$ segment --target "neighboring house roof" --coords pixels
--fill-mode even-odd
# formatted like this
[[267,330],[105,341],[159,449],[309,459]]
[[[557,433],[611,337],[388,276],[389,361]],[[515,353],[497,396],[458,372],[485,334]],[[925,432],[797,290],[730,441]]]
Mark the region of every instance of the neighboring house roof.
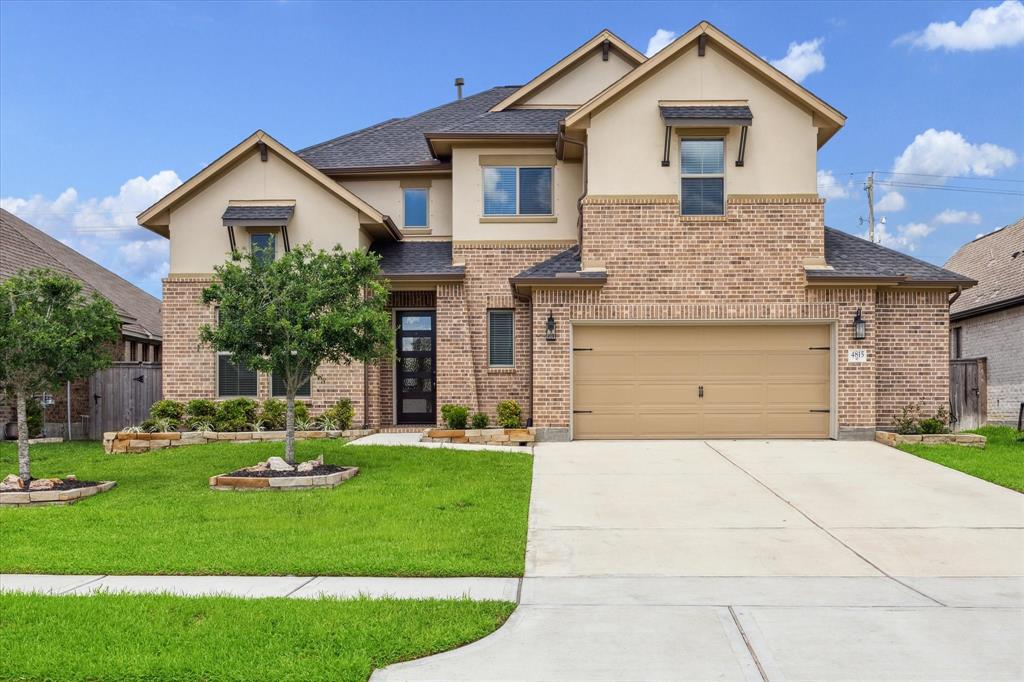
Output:
[[122,320],[122,334],[156,341],[161,339],[161,301],[9,212],[0,208],[0,279],[7,279],[23,269],[48,268],[64,274],[81,282],[85,291],[98,293],[111,301]]
[[230,168],[233,164],[259,145],[267,145],[262,150],[271,150],[295,168],[367,217],[372,223],[383,225],[394,238],[401,240],[401,232],[391,219],[339,183],[328,177],[262,130],[258,130],[137,216],[139,224],[165,237],[169,237],[167,224],[159,220],[173,207],[203,188],[218,175]]
[[956,317],[965,317],[1019,304],[1024,304],[1024,217],[1013,223],[978,238],[962,246],[944,265],[948,268],[977,279],[978,285],[960,296],[951,307],[951,316]]
[[461,280],[464,276],[464,266],[453,266],[452,241],[408,241],[398,242],[376,241],[370,246],[370,251],[379,254],[381,258],[380,264],[382,274],[385,278],[394,280],[411,279],[434,280]]
[[500,112],[526,98],[532,93],[539,91],[546,85],[560,77],[563,73],[588,57],[591,52],[607,40],[610,46],[615,48],[629,61],[636,65],[643,63],[647,58],[641,53],[609,30],[605,28],[568,55],[527,83],[510,94],[493,108],[493,112]]
[[584,124],[588,117],[613,101],[656,71],[672,61],[676,55],[701,39],[710,39],[732,57],[765,79],[768,84],[806,106],[820,118],[818,137],[818,147],[822,145],[845,124],[845,115],[784,74],[766,61],[754,54],[708,22],[702,21],[694,27],[581,106],[566,118],[566,128]]
[[967,277],[833,228],[826,227],[824,238],[825,261],[832,269],[815,269],[806,271],[809,281],[879,280],[902,284],[916,283],[934,285],[972,286],[976,282]]

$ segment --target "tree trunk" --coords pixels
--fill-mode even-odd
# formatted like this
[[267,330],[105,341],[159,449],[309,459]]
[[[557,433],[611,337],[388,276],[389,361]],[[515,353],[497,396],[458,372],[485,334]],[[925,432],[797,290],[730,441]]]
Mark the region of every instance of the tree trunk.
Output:
[[26,396],[23,390],[16,391],[16,401],[18,432],[18,454],[19,476],[27,485],[30,479],[30,466],[29,445],[28,441],[29,437],[27,415]]
[[285,460],[290,464],[295,465],[294,439],[295,431],[295,400],[294,391],[289,388],[287,395],[286,402],[287,406],[286,411],[286,427],[285,450]]

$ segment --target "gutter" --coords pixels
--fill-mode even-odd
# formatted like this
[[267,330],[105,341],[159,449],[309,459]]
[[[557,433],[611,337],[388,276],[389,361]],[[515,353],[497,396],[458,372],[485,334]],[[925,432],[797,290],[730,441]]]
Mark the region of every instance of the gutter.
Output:
[[[990,313],[1014,307],[1018,305],[1024,305],[1024,294],[1017,296],[955,313],[950,313],[950,321],[957,321]],[[955,301],[959,294],[950,301],[951,305]]]

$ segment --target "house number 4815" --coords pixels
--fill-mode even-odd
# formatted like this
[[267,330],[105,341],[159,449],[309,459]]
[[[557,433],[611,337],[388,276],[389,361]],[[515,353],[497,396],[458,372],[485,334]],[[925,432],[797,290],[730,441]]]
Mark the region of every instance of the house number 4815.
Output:
[[866,349],[850,349],[848,352],[848,362],[853,363],[862,363],[867,362],[867,358],[868,354]]

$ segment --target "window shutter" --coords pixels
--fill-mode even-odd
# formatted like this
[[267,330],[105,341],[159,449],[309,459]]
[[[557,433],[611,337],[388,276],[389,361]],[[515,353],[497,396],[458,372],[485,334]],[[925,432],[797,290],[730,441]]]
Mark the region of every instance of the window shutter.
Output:
[[513,310],[491,310],[489,314],[489,365],[497,367],[510,367],[514,365],[514,343]]

